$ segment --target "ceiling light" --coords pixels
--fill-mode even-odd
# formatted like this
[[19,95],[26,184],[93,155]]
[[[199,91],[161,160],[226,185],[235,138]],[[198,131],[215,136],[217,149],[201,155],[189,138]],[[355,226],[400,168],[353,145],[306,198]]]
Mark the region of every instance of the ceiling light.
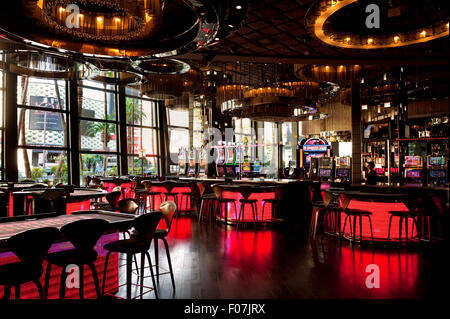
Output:
[[398,42],[400,38],[398,37],[400,36],[394,36],[394,41],[397,42]]
[[221,39],[217,37],[216,36],[215,41],[219,41]]
[[419,34],[423,37],[427,36],[426,35],[426,31],[424,30]]
[[97,17],[97,22],[102,22],[103,18],[102,20],[102,17]]
[[236,9],[238,10],[242,9],[242,6],[240,5],[236,5]]
[[386,108],[390,108],[391,107],[391,103],[390,102],[386,102],[385,104],[384,102],[384,107]]
[[231,24],[227,25],[231,28],[233,28],[235,27]]
[[364,110],[368,110],[368,106],[369,105],[365,104],[361,106],[361,109]]

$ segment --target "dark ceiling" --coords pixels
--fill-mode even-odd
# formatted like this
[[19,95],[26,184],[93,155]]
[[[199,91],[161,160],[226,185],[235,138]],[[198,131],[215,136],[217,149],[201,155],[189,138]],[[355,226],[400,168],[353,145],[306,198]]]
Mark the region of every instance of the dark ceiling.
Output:
[[[314,0],[249,0],[249,8],[247,17],[242,27],[237,31],[215,45],[185,56],[190,59],[219,62],[257,62],[274,63],[278,62],[291,63],[334,63],[346,63],[355,62],[363,63],[370,61],[375,63],[408,64],[448,64],[449,50],[449,36],[423,44],[390,49],[368,50],[343,49],[327,45],[308,33],[304,23],[306,13]],[[425,1],[431,6],[435,0]],[[448,11],[446,6],[443,10]]]

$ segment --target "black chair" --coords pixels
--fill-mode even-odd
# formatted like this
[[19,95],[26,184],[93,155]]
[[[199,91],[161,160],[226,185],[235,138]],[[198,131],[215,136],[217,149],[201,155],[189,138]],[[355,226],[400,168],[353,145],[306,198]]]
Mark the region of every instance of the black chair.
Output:
[[95,209],[108,210],[115,211],[120,200],[121,195],[122,195],[121,191],[114,191],[110,193],[108,193],[105,197],[107,201],[108,202],[99,202],[93,203],[94,210]]
[[[368,220],[370,228],[371,236],[371,243],[374,243],[373,230],[371,219],[372,213],[368,211],[364,210],[356,209],[349,209],[348,206],[351,200],[349,196],[345,194],[341,194],[340,199],[342,211],[346,215],[343,226],[341,235],[343,235],[344,230],[345,231],[347,220],[349,221],[350,229],[350,238],[351,242],[357,242],[356,237],[356,225],[359,217],[359,226],[360,236],[359,240],[360,244],[363,240],[362,229],[362,218],[364,217]],[[353,227],[352,224],[352,217],[353,219]]]
[[235,214],[237,215],[238,211],[237,213],[236,203],[235,199],[223,198],[223,193],[224,189],[222,186],[218,185],[214,185],[212,188],[216,197],[217,209],[215,216],[217,216],[217,213],[224,216],[225,220],[226,223],[228,219],[227,217],[228,215],[228,204],[233,204]]
[[105,294],[105,282],[109,257],[112,252],[126,254],[127,261],[126,280],[126,295],[127,299],[131,298],[132,257],[137,254],[141,253],[141,261],[140,292],[141,299],[143,295],[144,281],[143,272],[145,268],[145,257],[147,257],[149,263],[152,280],[156,298],[158,298],[158,294],[155,282],[153,268],[150,255],[148,251],[149,249],[157,227],[163,215],[161,212],[154,212],[138,216],[133,223],[135,233],[132,238],[115,241],[107,244],[103,247],[108,251],[106,258],[103,277],[102,294]]
[[166,224],[167,229],[156,229],[154,236],[155,261],[156,269],[156,273],[158,284],[159,282],[159,276],[163,274],[159,274],[159,253],[158,240],[162,240],[164,244],[169,268],[169,271],[171,278],[174,293],[175,291],[175,284],[172,265],[168,245],[166,238],[170,231],[173,220],[176,215],[177,211],[177,207],[175,202],[168,201],[170,202],[165,202],[161,204],[160,209]]
[[57,238],[62,236],[57,228],[47,227],[37,229],[29,230],[13,236],[7,240],[8,247],[21,261],[0,266],[0,285],[5,286],[3,299],[10,299],[11,287],[15,287],[15,298],[20,300],[20,289],[21,285],[32,281],[37,287],[41,299],[45,299],[45,295],[42,286],[40,282],[40,278],[43,272],[43,268],[42,264],[45,256],[48,252],[51,245]]
[[90,268],[94,281],[97,297],[100,297],[100,289],[97,272],[94,263],[97,259],[98,255],[94,248],[100,237],[101,237],[109,223],[101,219],[87,219],[73,222],[66,225],[61,228],[61,232],[66,239],[74,246],[74,249],[66,250],[49,254],[46,258],[48,264],[45,277],[45,291],[47,297],[51,269],[52,265],[58,266],[62,268],[60,283],[60,299],[64,299],[65,295],[66,281],[67,274],[65,270],[68,265],[77,265],[79,269],[79,280],[80,284],[79,291],[80,299],[84,299],[84,287],[83,283],[84,279],[84,264]]
[[259,202],[255,199],[249,199],[249,198],[253,193],[254,187],[245,185],[241,185],[239,188],[239,192],[243,198],[239,200],[240,204],[240,208],[239,215],[237,221],[237,227],[238,229],[240,223],[243,219],[245,210],[245,205],[251,205],[254,226],[256,229],[256,224],[258,221],[257,202]]
[[199,209],[198,213],[199,221],[199,223],[206,214],[206,218],[209,218],[211,215],[211,211],[215,211],[215,207],[217,200],[215,193],[211,193],[212,189],[210,183],[206,182],[203,182],[199,184],[200,194],[200,205],[198,205]]
[[[142,183],[146,191],[146,198],[145,203],[147,203],[147,198],[151,199],[150,200],[150,208],[151,210],[155,210],[155,197],[158,196],[159,196],[161,203],[162,201],[162,193],[160,192],[155,192],[151,190],[152,186],[151,181],[147,180],[146,180],[142,182]],[[147,210],[147,204],[145,209]]]

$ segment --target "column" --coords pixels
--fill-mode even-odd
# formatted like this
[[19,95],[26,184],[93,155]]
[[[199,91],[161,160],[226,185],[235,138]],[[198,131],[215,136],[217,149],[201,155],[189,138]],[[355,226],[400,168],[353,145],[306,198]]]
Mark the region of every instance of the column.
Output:
[[351,113],[352,125],[352,183],[361,183],[361,169],[362,171],[361,162],[362,138],[361,108],[360,93],[360,81],[352,81],[352,96],[351,103],[352,109]]

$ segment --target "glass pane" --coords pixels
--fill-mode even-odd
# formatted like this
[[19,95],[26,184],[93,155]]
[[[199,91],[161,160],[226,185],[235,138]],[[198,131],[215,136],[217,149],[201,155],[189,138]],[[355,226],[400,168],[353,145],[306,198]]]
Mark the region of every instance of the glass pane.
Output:
[[61,80],[56,81],[52,80],[29,77],[25,77],[19,76],[17,84],[17,103],[20,105],[25,105],[36,106],[54,109],[61,109],[61,107],[58,102],[58,91],[61,101],[62,109],[67,109],[66,108],[66,85],[65,81]]
[[62,113],[34,110],[30,110],[22,108],[18,108],[18,127],[19,139],[18,144],[22,146],[28,145],[39,146],[45,146],[62,147],[66,145],[66,140],[65,136],[66,128],[66,115]]
[[77,91],[80,95],[78,99],[82,101],[81,115],[79,116],[96,119],[111,120],[115,120],[115,93],[99,90],[82,88]]
[[189,111],[187,110],[172,110],[168,109],[168,121],[170,126],[177,126],[189,128]]
[[190,147],[189,142],[189,130],[183,129],[173,129],[169,128],[169,137],[170,153],[178,153],[179,149],[183,147],[184,148],[188,148]]
[[[3,127],[4,123],[3,122],[3,115],[4,109],[3,104],[4,106],[3,101],[3,90],[1,86],[0,88],[0,127]],[[0,74],[0,78],[2,77]]]
[[158,166],[157,164],[158,158],[154,157],[137,157],[129,156],[128,159],[128,170],[129,174],[134,175],[143,175],[147,176],[152,175],[158,175]]
[[156,126],[155,103],[150,101],[134,98],[127,97],[126,102],[127,124],[130,124],[146,126]]
[[82,150],[99,151],[106,151],[111,152],[116,151],[117,137],[115,124],[82,120],[80,122],[81,148]]
[[81,161],[80,165],[81,171],[81,180],[83,184],[86,176],[118,176],[117,162],[118,164],[117,155],[90,154],[81,154]]
[[282,126],[282,144],[286,146],[292,144],[292,123],[283,123]]
[[131,127],[127,127],[127,139],[128,153],[137,155],[142,156],[153,155],[157,155],[157,149],[156,130],[152,129]]
[[39,182],[53,181],[55,184],[61,182],[68,183],[68,174],[67,157],[65,151],[43,150],[18,149],[18,163],[19,181],[26,179],[32,179]]

